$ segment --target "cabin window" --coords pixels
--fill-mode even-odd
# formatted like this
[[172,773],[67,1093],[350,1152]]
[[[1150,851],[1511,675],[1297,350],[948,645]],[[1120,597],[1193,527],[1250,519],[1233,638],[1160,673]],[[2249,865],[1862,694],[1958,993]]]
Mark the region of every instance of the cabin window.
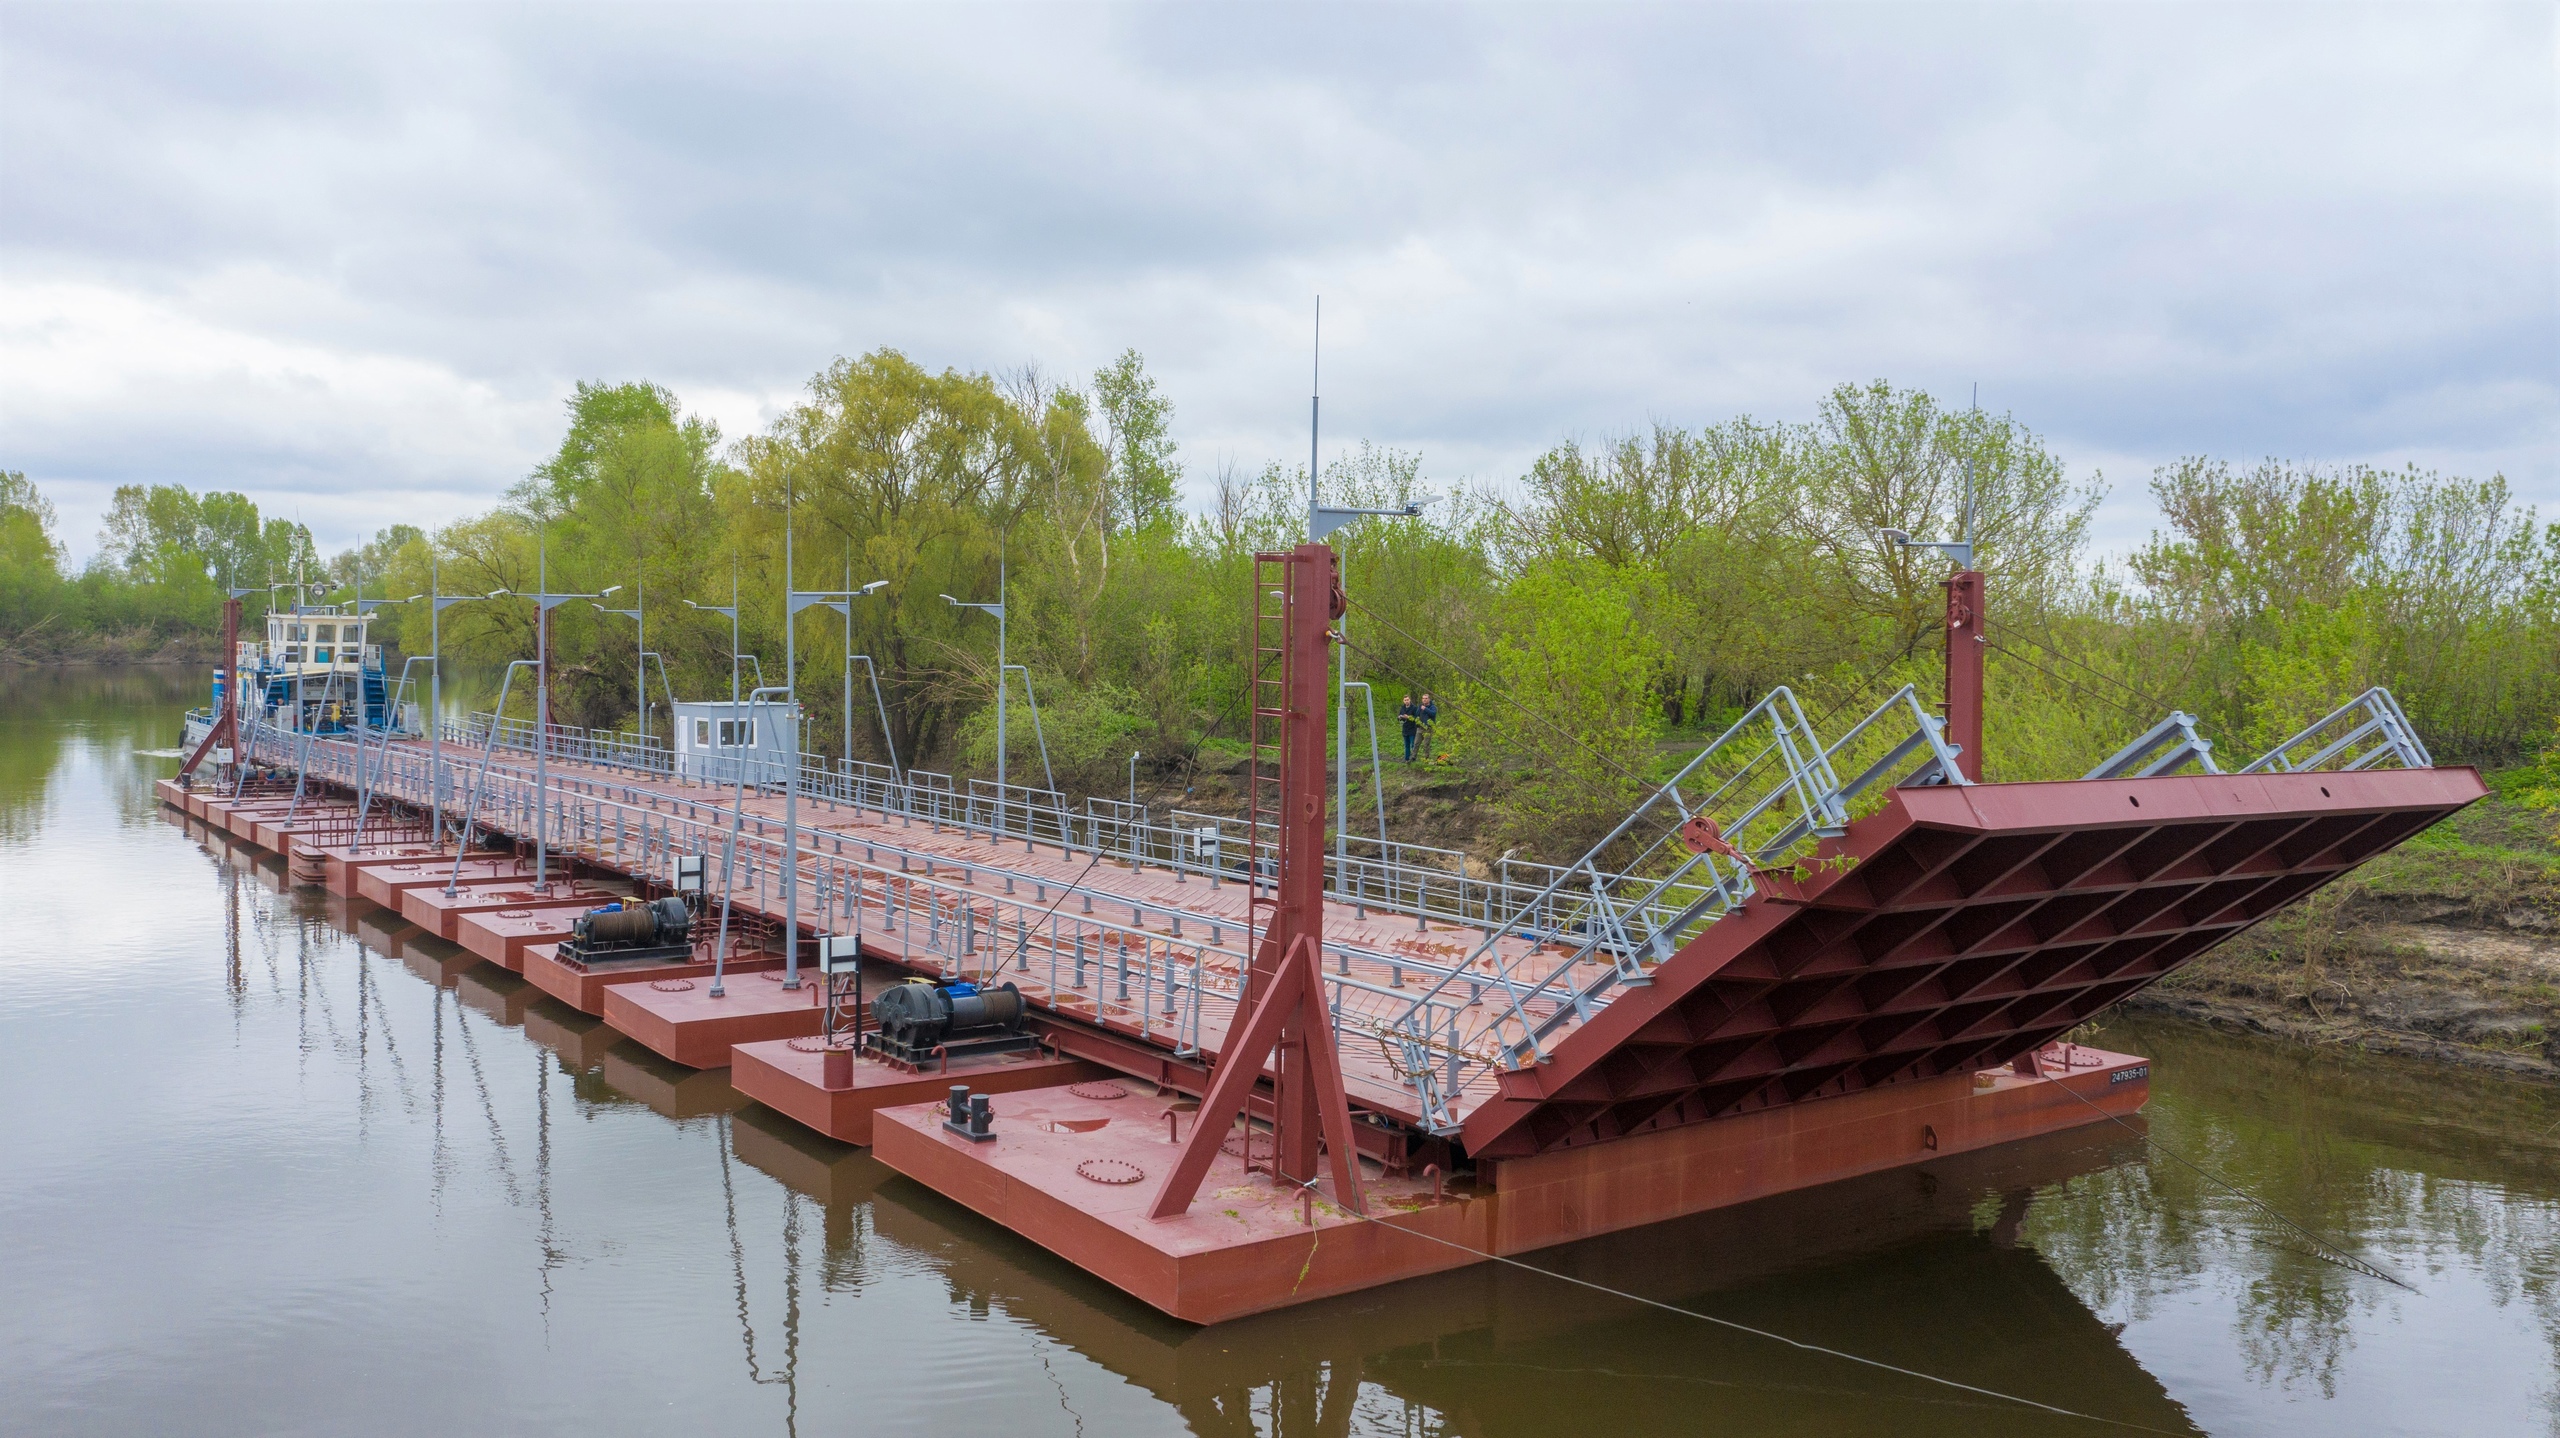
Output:
[[315,638],[319,642],[325,643],[334,642],[336,635],[336,626],[331,624],[322,624],[317,627]]
[[755,746],[755,721],[751,719],[719,721],[720,746],[724,748]]
[[699,718],[693,721],[694,737],[694,745],[698,748],[709,748],[711,743],[710,720]]
[[286,645],[284,651],[284,662],[288,664],[298,664],[301,659],[301,645]]
[[313,651],[313,663],[325,665],[332,663],[332,648],[327,645],[316,645]]

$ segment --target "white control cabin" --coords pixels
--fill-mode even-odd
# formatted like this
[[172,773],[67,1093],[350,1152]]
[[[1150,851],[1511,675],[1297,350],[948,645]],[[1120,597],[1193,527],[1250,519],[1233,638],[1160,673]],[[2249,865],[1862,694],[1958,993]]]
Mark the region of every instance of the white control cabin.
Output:
[[270,613],[266,618],[267,638],[262,655],[244,645],[243,668],[264,666],[271,675],[317,679],[333,674],[355,677],[364,669],[382,666],[378,649],[365,641],[369,618],[320,610]]
[[674,763],[678,775],[706,782],[736,783],[743,763],[748,784],[780,785],[786,780],[798,751],[799,714],[797,706],[771,701],[759,703],[720,701],[677,701]]

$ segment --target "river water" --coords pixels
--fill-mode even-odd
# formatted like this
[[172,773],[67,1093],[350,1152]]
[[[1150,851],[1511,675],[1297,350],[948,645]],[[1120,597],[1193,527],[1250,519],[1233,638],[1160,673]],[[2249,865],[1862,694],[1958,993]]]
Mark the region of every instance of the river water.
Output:
[[[31,1433],[1420,1434],[2542,1434],[2560,1432],[2560,1092],[2388,1061],[2332,1056],[2141,1020],[2114,1023],[2105,1042],[2155,1058],[2149,1137],[2106,1125],[2023,1148],[1950,1160],[1531,1256],[1591,1284],[2108,1421],[2072,1419],[1857,1365],[1536,1273],[1488,1266],[1208,1330],[1177,1325],[887,1170],[646,1051],[369,905],[287,885],[279,862],[191,834],[156,804],[193,674],[130,670],[0,674],[0,1391],[0,1429]],[[2406,1281],[2405,1288],[2323,1260],[2308,1240],[2189,1169],[2201,1163]]]

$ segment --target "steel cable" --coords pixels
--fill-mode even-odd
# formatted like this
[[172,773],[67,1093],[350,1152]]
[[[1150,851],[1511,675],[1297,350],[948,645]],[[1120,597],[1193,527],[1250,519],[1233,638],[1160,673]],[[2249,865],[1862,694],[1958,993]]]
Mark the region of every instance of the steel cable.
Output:
[[[1967,1393],[2068,1418],[2138,1432],[2172,1435],[2172,1431],[2068,1408],[1956,1380],[1791,1337],[1776,1332],[1605,1285],[1413,1229],[1390,1224],[1370,1214],[1332,1207],[1382,1228],[1565,1283],[1793,1348]],[[1314,1192],[1314,1179],[1296,1186]]]
[[2413,1284],[2281,1212],[2232,1181],[2190,1159],[2128,1123],[2053,1076],[2038,1075],[2140,1139],[2147,1148],[2204,1177],[2312,1243],[2318,1251],[2313,1256],[2416,1293],[2421,1291]]

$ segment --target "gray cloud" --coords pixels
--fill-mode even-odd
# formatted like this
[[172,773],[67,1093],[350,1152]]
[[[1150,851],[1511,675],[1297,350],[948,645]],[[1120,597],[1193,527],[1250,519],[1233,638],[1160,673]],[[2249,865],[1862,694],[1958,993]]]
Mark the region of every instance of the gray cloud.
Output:
[[1883,377],[2009,410],[2118,487],[2104,520],[2114,543],[2148,527],[2138,484],[2150,465],[2184,453],[2416,462],[2510,476],[2530,498],[2560,509],[2560,133],[2550,8],[1516,7],[173,9],[6,7],[0,25],[0,461],[45,483],[83,549],[113,483],[160,478],[239,488],[345,542],[390,519],[446,519],[484,505],[547,449],[574,379],[653,377],[740,432],[759,426],[831,355],[894,344],[930,364],[1080,373],[1134,344],[1166,380],[1194,470],[1303,455],[1308,296],[1326,294],[1328,435],[1419,448],[1435,477],[1504,479],[1561,436],[1735,415],[1801,418],[1832,383]]

